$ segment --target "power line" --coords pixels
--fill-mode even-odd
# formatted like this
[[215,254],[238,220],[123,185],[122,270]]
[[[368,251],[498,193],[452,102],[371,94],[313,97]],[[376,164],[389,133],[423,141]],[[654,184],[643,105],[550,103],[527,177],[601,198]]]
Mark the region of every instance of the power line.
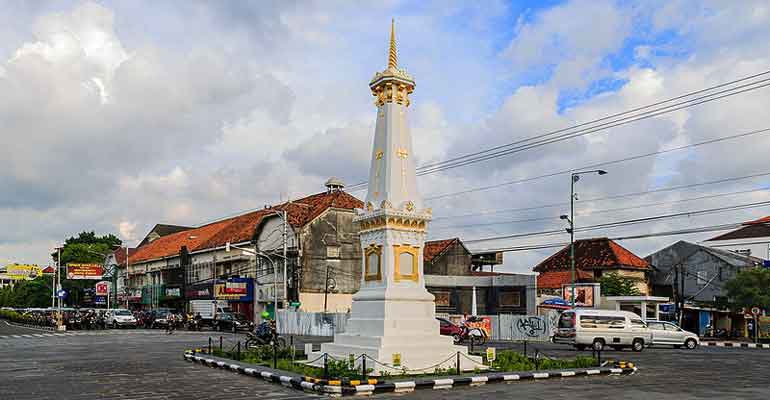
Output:
[[[676,200],[643,204],[635,206],[598,210],[580,213],[575,214],[579,216],[590,216],[596,214],[609,213],[613,212],[644,208],[655,206],[664,205],[715,198],[733,195],[769,191],[770,188],[763,188],[716,194]],[[449,228],[468,228],[488,226],[513,224],[518,223],[543,221],[559,219],[553,215],[548,217],[544,217],[516,220],[495,222],[468,224],[453,225],[434,227],[433,230],[445,230]]]
[[[583,203],[640,196],[649,194],[673,191],[718,184],[756,178],[759,177],[770,176],[770,172],[760,172],[762,173],[720,179],[711,181],[691,184],[667,187],[645,191],[635,192],[617,195],[593,198],[575,201]],[[551,208],[569,205],[569,202],[560,202],[537,206],[514,208],[456,215],[452,216],[436,217],[433,221],[444,219],[469,217],[513,212],[534,210],[546,208]]]
[[[698,227],[687,229],[673,230],[626,236],[608,237],[609,240],[620,241],[672,236],[690,234],[711,232],[729,230],[735,229],[743,226],[743,222]],[[568,246],[570,242],[562,242],[560,243],[552,243],[518,246],[494,248],[488,248],[470,251],[475,254],[493,252],[503,252],[522,251],[535,250]]]
[[[613,228],[668,219],[701,215],[754,208],[764,206],[770,205],[770,201],[764,201],[737,205],[707,209],[690,211],[633,219],[598,224],[575,228],[575,232],[582,232],[608,228]],[[464,243],[471,243],[498,240],[516,238],[553,235],[565,233],[563,228],[558,230],[553,230],[500,236],[469,240],[464,240]]]
[[[523,139],[477,152],[422,166],[418,168],[418,175],[423,175],[504,156],[517,152],[559,141],[565,140],[621,125],[646,119],[746,92],[762,88],[769,85],[770,77],[669,105],[637,114],[634,113],[661,105],[749,80],[765,75],[770,74],[769,70],[760,73],[738,79],[688,93],[665,100],[568,127]],[[362,182],[348,187],[350,189],[365,186],[368,182]],[[594,126],[590,126],[599,122],[611,120]],[[582,127],[587,127],[573,132],[568,132]],[[611,119],[621,116],[626,116],[615,120]],[[545,138],[556,135],[552,138]]]
[[672,148],[623,158],[614,160],[591,164],[576,168],[572,168],[546,174],[485,186],[437,195],[425,198],[427,201],[440,199],[469,193],[494,189],[510,185],[528,182],[545,178],[571,173],[576,171],[601,167],[640,159],[659,155],[681,150],[724,141],[770,132],[770,128],[766,128],[738,134],[722,137]]

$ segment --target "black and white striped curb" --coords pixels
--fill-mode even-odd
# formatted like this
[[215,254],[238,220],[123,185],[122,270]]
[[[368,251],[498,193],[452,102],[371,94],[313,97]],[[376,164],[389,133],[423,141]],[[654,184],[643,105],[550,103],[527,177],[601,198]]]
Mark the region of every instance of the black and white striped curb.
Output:
[[320,393],[336,397],[346,395],[369,395],[381,393],[396,393],[411,392],[418,389],[450,389],[462,386],[476,386],[490,383],[505,382],[510,383],[520,381],[583,376],[632,374],[637,371],[636,367],[619,368],[609,367],[603,367],[562,371],[509,373],[494,373],[477,376],[436,379],[424,379],[412,381],[402,381],[386,383],[364,384],[352,386],[327,385],[310,382],[303,377],[281,375],[278,371],[259,368],[252,368],[243,366],[232,361],[204,354],[200,355],[188,352],[184,354],[185,360],[205,365],[259,378],[288,387],[300,390]]
[[770,344],[753,343],[737,342],[701,342],[701,345],[712,347],[720,347],[743,348],[749,348],[766,349],[770,349]]
[[55,329],[54,327],[46,326],[42,326],[33,324],[29,324],[16,322],[6,321],[2,321],[6,324],[10,326],[15,326],[27,328],[32,329],[48,331],[54,331]]

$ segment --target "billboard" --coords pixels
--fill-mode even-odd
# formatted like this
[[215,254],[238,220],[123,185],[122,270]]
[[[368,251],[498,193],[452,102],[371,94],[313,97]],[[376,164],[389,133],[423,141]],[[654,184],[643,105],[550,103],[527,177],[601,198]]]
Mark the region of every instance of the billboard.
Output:
[[253,283],[249,278],[231,278],[225,281],[217,281],[214,285],[214,299],[237,301],[252,301]]
[[106,296],[108,295],[110,282],[106,281],[99,281],[95,286],[95,295],[98,296]]
[[98,280],[102,278],[104,271],[103,266],[99,264],[83,263],[69,263],[66,265],[67,269],[67,279],[74,280]]
[[[574,289],[575,291],[575,306],[580,307],[594,307],[595,303],[594,298],[595,284],[576,284]],[[571,304],[572,293],[572,289],[571,285],[563,285],[562,288],[563,294],[562,298]]]
[[10,264],[5,266],[5,274],[9,279],[13,280],[17,280],[34,279],[42,275],[43,268],[36,265],[24,264]]

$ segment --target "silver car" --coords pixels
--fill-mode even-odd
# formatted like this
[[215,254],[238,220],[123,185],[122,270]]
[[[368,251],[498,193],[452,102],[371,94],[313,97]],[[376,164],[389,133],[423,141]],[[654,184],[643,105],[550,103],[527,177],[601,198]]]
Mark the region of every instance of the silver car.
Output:
[[691,350],[696,348],[699,344],[699,339],[696,334],[685,330],[670,322],[664,321],[647,321],[647,325],[652,334],[652,346],[670,345],[676,348],[684,347]]

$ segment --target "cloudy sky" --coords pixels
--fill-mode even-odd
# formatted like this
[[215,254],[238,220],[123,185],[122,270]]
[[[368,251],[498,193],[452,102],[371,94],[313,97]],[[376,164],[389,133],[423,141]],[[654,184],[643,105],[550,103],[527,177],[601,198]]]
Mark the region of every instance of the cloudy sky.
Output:
[[[366,180],[375,112],[367,85],[374,72],[385,68],[390,17],[396,17],[399,63],[417,79],[409,114],[419,165],[479,151],[767,70],[770,63],[770,4],[764,1],[634,1],[401,2],[278,1],[274,2],[121,1],[6,1],[0,14],[0,152],[0,264],[15,262],[49,263],[48,254],[62,239],[83,230],[113,233],[135,245],[156,222],[194,225],[233,213],[321,191],[324,180],[333,175],[351,184]],[[569,200],[568,174],[459,195],[443,195],[652,152],[769,127],[767,108],[770,92],[768,87],[616,128],[421,177],[418,184],[434,211],[432,238],[459,236],[467,240],[563,228],[558,216],[569,210],[563,206],[536,208]],[[608,176],[587,176],[578,183],[577,223],[585,225],[770,200],[767,176],[603,201],[589,199],[769,172],[770,135],[759,134],[607,166]],[[578,237],[630,235],[742,221],[770,214],[766,206],[595,231]],[[714,235],[708,234],[623,241],[623,245],[643,256],[680,238],[697,241]],[[525,271],[555,250],[506,253],[506,270]],[[474,249],[560,242],[569,238],[563,235],[469,243]]]

